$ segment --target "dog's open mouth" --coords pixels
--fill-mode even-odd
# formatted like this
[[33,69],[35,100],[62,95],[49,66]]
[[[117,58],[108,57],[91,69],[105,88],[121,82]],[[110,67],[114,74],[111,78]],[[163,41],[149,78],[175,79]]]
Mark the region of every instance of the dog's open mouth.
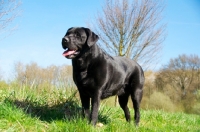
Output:
[[63,56],[64,56],[68,58],[72,58],[70,57],[75,56],[80,53],[79,52],[78,50],[71,50],[69,49],[63,52]]

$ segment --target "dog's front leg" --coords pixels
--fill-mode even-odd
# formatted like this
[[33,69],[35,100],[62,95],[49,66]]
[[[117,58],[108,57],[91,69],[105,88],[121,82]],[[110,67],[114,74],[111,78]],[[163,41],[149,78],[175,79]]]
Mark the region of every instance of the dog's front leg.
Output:
[[92,125],[96,125],[98,118],[98,112],[100,104],[100,100],[101,92],[97,91],[99,92],[96,92],[92,98],[92,106],[91,119],[91,123]]
[[80,92],[80,96],[82,105],[82,112],[83,116],[89,120],[90,118],[90,109],[89,111],[90,105],[90,97],[88,96],[86,96],[81,93]]

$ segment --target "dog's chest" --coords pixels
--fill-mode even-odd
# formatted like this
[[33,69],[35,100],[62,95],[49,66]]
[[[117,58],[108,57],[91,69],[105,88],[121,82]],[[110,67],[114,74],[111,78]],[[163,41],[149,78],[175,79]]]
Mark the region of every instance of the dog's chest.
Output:
[[81,71],[83,72],[76,73],[75,77],[78,85],[84,88],[84,87],[91,88],[95,86],[94,78],[90,77],[87,71]]

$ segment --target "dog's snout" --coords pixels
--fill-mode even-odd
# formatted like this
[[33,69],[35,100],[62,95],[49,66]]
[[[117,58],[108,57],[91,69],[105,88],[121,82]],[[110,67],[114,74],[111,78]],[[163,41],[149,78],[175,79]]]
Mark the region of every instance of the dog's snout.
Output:
[[68,42],[69,44],[69,38],[68,37],[64,37],[62,40],[62,45],[63,49],[66,49],[67,47]]
[[69,42],[69,38],[68,37],[64,37],[63,40],[65,42]]

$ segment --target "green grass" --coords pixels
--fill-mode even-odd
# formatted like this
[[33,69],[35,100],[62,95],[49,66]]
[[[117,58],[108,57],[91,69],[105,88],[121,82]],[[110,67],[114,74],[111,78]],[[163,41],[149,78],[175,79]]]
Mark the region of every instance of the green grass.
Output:
[[[196,132],[200,131],[200,116],[181,113],[168,113],[161,110],[141,110],[141,119],[139,127],[135,127],[133,121],[126,123],[123,112],[120,107],[109,107],[105,102],[101,104],[99,115],[99,122],[104,123],[103,127],[94,127],[89,124],[87,120],[82,118],[80,112],[81,114],[80,103],[79,98],[77,94],[74,90],[66,89],[62,88],[62,89],[51,88],[51,89],[28,88],[24,86],[18,88],[15,86],[8,86],[0,89],[0,131],[12,131],[16,132],[27,131],[37,131],[41,132],[45,131],[52,132],[100,132],[98,131],[107,132],[128,132],[133,131],[144,132],[149,131],[156,132],[154,131],[163,132],[173,131],[188,132]],[[133,109],[131,108],[132,118],[133,120]]]

